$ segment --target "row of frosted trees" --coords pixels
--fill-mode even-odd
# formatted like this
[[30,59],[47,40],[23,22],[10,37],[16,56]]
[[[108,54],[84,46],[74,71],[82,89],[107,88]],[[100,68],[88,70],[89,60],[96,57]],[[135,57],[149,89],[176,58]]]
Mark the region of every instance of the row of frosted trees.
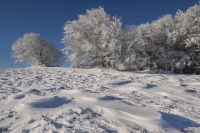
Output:
[[[67,22],[64,27],[64,35],[62,41],[65,45],[63,51],[71,63],[71,66],[81,68],[99,66],[97,67],[111,68],[119,70],[134,70],[157,69],[169,70],[178,73],[193,73],[200,74],[200,5],[194,5],[184,12],[178,11],[174,16],[170,15],[166,15],[151,23],[142,24],[138,26],[131,25],[124,28],[120,18],[109,16],[102,7],[95,9],[87,10],[86,14],[79,15],[77,20]],[[60,56],[61,62],[65,60],[65,59],[61,53]]]

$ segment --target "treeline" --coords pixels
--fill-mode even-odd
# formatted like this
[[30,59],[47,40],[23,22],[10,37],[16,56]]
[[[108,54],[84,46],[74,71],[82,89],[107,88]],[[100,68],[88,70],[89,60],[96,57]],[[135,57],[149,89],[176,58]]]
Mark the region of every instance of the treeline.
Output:
[[151,23],[142,24],[138,26],[132,25],[122,29],[122,23],[120,19],[121,18],[113,17],[106,13],[102,7],[95,9],[87,10],[86,14],[82,15],[79,15],[77,20],[67,22],[64,27],[64,35],[62,42],[67,45],[64,49],[66,54],[71,62],[72,67],[78,67],[80,68],[97,66],[102,67],[111,68],[119,70],[135,70],[156,69],[160,69],[172,71],[176,73],[200,74],[200,5],[194,5],[184,12],[179,10],[175,15],[165,15],[157,20],[156,20]]
[[76,68],[95,67],[112,68],[112,69],[133,71],[137,70],[156,69],[160,69],[170,71],[177,73],[192,74],[200,74],[200,5],[194,5],[184,12],[179,10],[175,15],[166,15],[150,23],[142,24],[138,26],[131,25],[124,28],[122,25],[121,19],[115,16],[111,16],[104,11],[104,8],[100,7],[95,9],[87,10],[85,14],[79,15],[77,20],[67,22],[63,27],[64,33],[62,40],[62,43],[66,45],[63,50],[63,53],[55,48],[54,44],[42,38],[39,34],[33,33],[26,34],[15,42],[12,47],[13,52],[12,57],[16,58],[17,63],[27,61],[32,65],[49,66],[61,66],[66,59],[71,62],[71,66]]

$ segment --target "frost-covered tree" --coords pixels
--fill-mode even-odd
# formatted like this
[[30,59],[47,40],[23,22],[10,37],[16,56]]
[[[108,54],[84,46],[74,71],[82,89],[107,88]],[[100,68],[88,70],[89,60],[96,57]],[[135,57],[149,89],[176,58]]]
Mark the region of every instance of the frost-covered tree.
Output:
[[176,54],[174,54],[174,62],[174,66],[179,72],[186,73],[200,73],[200,24],[200,5],[195,5],[191,7],[185,12],[179,10],[174,17],[173,28],[172,32],[168,35],[167,43],[173,47]]
[[62,42],[66,45],[64,49],[65,53],[68,57],[71,62],[72,67],[84,67],[88,65],[91,66],[111,67],[116,68],[119,63],[119,59],[121,55],[121,43],[120,43],[122,31],[121,29],[122,23],[119,18],[113,17],[112,17],[106,13],[102,7],[100,7],[95,9],[87,10],[86,14],[80,15],[79,15],[77,20],[72,21],[68,21],[65,25],[63,29],[64,31],[64,36],[62,40]]
[[127,60],[124,61],[127,61],[132,62],[132,66],[136,66],[139,70],[144,69],[167,69],[168,59],[168,51],[169,47],[167,46],[166,41],[168,34],[171,29],[172,24],[173,20],[171,15],[166,15],[151,23],[142,24],[136,27],[137,26],[130,26],[124,35],[125,35],[125,42],[128,47],[127,48],[129,55],[128,53]]
[[172,30],[173,20],[172,15],[166,15],[153,22],[150,25],[150,34],[148,39],[147,50],[149,54],[150,58],[151,65],[151,69],[152,67],[155,69],[163,69],[167,70],[170,68],[169,61],[170,59],[169,54],[170,56],[169,51],[171,50],[169,46],[166,43],[167,37],[171,30]]
[[31,64],[33,66],[46,66],[48,67],[61,66],[64,61],[64,57],[61,51],[57,50],[54,44],[42,38],[39,34],[35,33],[27,33],[29,34],[25,34],[22,38],[20,38],[13,44],[12,49],[13,50],[12,57],[17,59],[16,60],[15,62],[27,62]]
[[141,70],[146,69],[149,63],[149,57],[146,52],[144,47],[145,47],[142,43],[138,43],[137,41],[138,35],[138,27],[133,25],[129,26],[127,26],[123,31],[123,35],[121,41],[122,46],[121,47],[121,55],[120,57],[121,65],[118,66],[121,66],[117,69],[122,70]]
[[[122,47],[126,54],[124,62],[128,66],[130,65],[135,66],[138,68],[146,69],[148,64],[150,69],[158,69],[171,70],[177,73],[195,73],[200,74],[200,5],[195,5],[191,7],[185,12],[179,10],[174,17],[174,18],[170,15],[166,15],[151,23],[142,24],[136,27],[132,27],[127,30],[124,35],[124,43]],[[147,63],[140,63],[142,64],[136,62],[137,57],[140,57],[140,62],[144,61]],[[145,60],[148,59],[149,63]],[[144,56],[144,58],[141,57]]]

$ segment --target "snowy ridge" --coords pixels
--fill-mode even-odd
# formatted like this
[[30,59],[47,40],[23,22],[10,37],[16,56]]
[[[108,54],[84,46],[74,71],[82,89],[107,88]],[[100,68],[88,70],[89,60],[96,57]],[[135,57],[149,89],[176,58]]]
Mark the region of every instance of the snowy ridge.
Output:
[[15,69],[0,69],[0,132],[27,132],[34,133],[43,132],[47,133],[56,132],[86,132],[90,133],[95,132],[117,132],[121,133],[130,132],[138,133],[147,132],[157,133],[188,132],[200,132],[200,77],[196,75],[188,75],[162,74],[165,72],[143,72],[139,73],[131,72],[122,72],[106,69],[100,69],[96,68],[92,69],[53,68],[48,68],[32,67],[33,68]]

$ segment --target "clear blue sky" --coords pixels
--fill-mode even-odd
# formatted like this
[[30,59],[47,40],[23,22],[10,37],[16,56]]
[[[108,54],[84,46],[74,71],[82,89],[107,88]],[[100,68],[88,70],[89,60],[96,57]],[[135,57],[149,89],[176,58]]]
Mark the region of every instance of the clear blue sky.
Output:
[[[166,14],[175,14],[178,9],[185,11],[191,6],[198,3],[198,0],[0,0],[0,68],[15,68],[26,67],[31,66],[26,63],[14,63],[14,59],[11,58],[11,47],[16,40],[21,37],[26,33],[30,32],[34,32],[38,33],[47,40],[51,41],[55,44],[58,49],[61,49],[65,46],[59,42],[62,38],[62,27],[64,26],[65,22],[77,19],[78,14],[85,14],[87,9],[96,8],[100,6],[103,6],[106,12],[111,15],[115,15],[118,17],[122,17],[122,21],[124,26],[133,24],[137,25],[155,20],[162,16]],[[65,67],[69,66],[69,63],[65,63],[64,66]]]

